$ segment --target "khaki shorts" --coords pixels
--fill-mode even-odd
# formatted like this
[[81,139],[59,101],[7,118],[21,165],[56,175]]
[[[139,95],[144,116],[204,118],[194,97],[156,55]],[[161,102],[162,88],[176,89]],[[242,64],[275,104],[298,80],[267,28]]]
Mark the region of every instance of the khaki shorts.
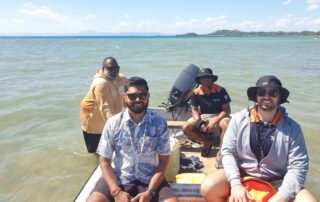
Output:
[[[218,116],[217,114],[202,114],[200,115],[202,120],[204,121],[208,121],[212,118]],[[187,120],[187,124],[189,124],[195,126],[196,122],[196,120],[192,117]],[[215,127],[214,132],[216,134],[220,134],[219,124],[218,123]],[[230,117],[228,116],[224,118],[221,121],[225,119],[229,119],[230,121]]]

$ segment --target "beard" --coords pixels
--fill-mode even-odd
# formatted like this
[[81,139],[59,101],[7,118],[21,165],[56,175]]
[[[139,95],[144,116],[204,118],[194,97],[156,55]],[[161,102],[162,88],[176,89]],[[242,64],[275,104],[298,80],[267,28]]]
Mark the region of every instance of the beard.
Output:
[[118,74],[118,72],[114,72],[108,71],[106,73],[107,78],[109,78],[111,80],[115,80],[117,78]]
[[145,105],[144,102],[140,102],[140,101],[138,102],[132,102],[131,104],[127,103],[126,104],[130,111],[136,114],[139,114],[146,111],[148,107],[148,101]]
[[264,111],[272,111],[276,110],[278,106],[277,103],[273,102],[274,101],[269,102],[265,102],[264,99],[259,99],[261,100],[258,100],[257,104],[260,109]]

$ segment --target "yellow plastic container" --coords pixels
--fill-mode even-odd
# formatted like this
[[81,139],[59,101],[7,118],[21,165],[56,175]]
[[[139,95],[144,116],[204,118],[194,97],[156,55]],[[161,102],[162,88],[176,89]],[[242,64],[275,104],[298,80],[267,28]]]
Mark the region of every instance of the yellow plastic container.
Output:
[[175,180],[175,178],[179,171],[180,167],[180,145],[178,139],[171,137],[170,140],[170,147],[171,151],[170,158],[167,170],[167,174],[166,177],[168,182],[174,182]]
[[204,179],[207,176],[203,173],[181,173],[183,174],[176,175],[176,183],[179,184],[201,184]]

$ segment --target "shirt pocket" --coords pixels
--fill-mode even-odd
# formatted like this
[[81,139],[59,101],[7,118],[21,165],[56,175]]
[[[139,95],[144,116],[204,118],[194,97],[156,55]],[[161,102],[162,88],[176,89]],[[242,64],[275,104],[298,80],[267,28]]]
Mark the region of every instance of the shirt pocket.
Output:
[[157,137],[147,136],[146,136],[142,152],[146,154],[148,153],[152,153],[156,152],[157,144]]
[[127,154],[131,154],[133,151],[132,144],[130,138],[129,138],[126,136],[122,137],[124,138],[119,138],[119,139],[116,144],[116,151],[117,151],[123,154],[123,155]]

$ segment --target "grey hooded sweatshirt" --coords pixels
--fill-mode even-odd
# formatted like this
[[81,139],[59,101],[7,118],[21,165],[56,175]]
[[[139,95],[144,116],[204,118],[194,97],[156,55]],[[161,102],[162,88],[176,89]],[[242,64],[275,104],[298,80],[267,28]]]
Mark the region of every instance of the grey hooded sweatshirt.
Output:
[[305,182],[308,169],[308,163],[309,159],[302,131],[298,123],[288,117],[285,108],[279,107],[284,118],[278,123],[273,142],[269,154],[259,162],[258,161],[250,146],[250,123],[249,110],[245,109],[235,114],[232,118],[225,134],[222,149],[222,161],[227,178],[230,183],[231,187],[241,184],[240,179],[240,170],[251,176],[257,177],[261,179],[268,180],[275,178],[283,177],[282,185],[279,188],[277,193],[287,201],[295,196],[302,188]]

